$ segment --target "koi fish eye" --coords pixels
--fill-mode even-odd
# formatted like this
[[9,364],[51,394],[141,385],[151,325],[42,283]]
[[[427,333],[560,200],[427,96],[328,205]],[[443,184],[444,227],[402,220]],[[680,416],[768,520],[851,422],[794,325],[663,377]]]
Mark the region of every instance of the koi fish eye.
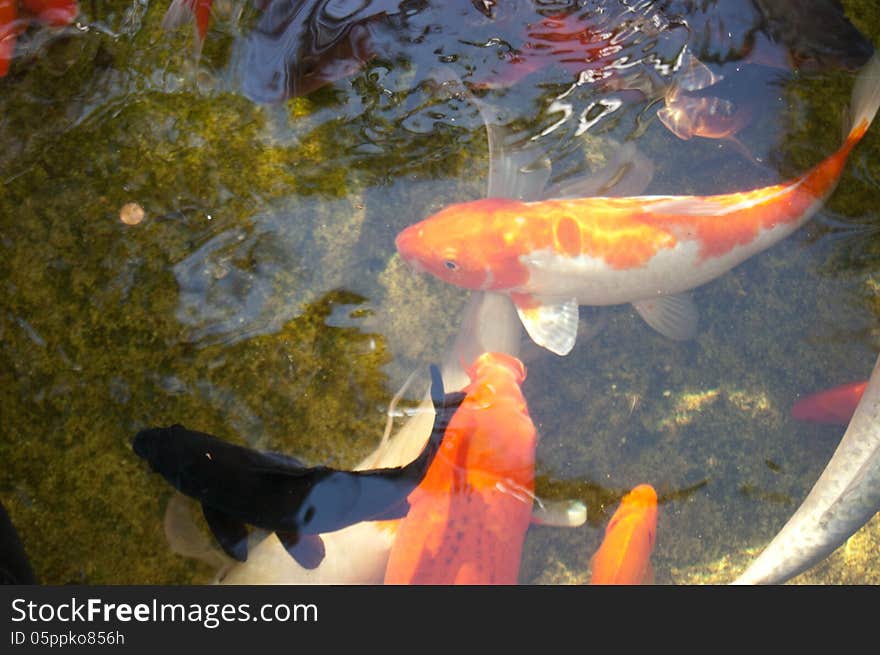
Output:
[[444,265],[446,269],[450,271],[454,271],[458,270],[459,266],[458,265],[454,260],[448,259],[444,261]]

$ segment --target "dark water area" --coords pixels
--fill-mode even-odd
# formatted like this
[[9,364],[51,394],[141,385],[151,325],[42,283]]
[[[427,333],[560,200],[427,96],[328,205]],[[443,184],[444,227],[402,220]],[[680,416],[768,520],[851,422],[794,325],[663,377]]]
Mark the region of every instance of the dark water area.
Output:
[[[162,29],[166,0],[83,0],[74,23],[60,28],[34,23],[19,35],[8,73],[0,83],[0,495],[41,583],[199,583],[212,580],[217,567],[172,552],[162,522],[173,490],[131,452],[131,438],[142,428],[180,423],[242,445],[286,453],[308,463],[352,468],[377,449],[392,397],[412,371],[441,360],[456,332],[468,293],[410,270],[394,250],[397,232],[453,203],[484,197],[488,170],[487,119],[507,126],[512,143],[533,143],[552,160],[551,184],[598,172],[627,143],[649,162],[639,194],[717,194],[779,183],[803,172],[839,147],[854,78],[880,40],[880,10],[869,0],[790,2],[726,1],[313,2],[217,0],[198,58],[192,28]],[[788,411],[800,395],[869,376],[878,348],[880,139],[874,124],[848,160],[837,189],[814,218],[796,233],[693,292],[701,319],[696,339],[676,343],[655,332],[627,305],[582,308],[579,342],[562,358],[524,341],[521,355],[529,372],[523,390],[540,437],[536,454],[536,494],[546,500],[579,500],[588,507],[586,524],[575,529],[532,525],[526,536],[519,582],[531,584],[585,583],[610,514],[626,491],[645,481],[657,488],[660,504],[653,567],[659,584],[727,583],[734,578],[784,524],[822,471],[845,428],[795,421]],[[829,584],[880,582],[877,519],[801,581]],[[657,117],[662,107],[686,108],[708,136],[680,137]],[[414,384],[401,406],[413,408],[424,390]],[[685,73],[705,70],[701,85]],[[194,526],[208,535],[195,509]]]

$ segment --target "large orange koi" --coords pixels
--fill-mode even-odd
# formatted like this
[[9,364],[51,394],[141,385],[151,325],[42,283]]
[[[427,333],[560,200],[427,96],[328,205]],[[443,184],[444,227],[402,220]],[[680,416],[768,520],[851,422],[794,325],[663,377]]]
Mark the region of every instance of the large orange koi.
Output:
[[624,497],[608,524],[602,544],[592,559],[592,569],[591,584],[640,584],[653,582],[653,573],[650,558],[655,542],[657,518],[657,494],[650,484],[640,484]]
[[524,365],[513,356],[500,353],[484,353],[477,358],[468,370],[471,382],[464,390],[467,396],[449,424],[441,447],[421,484],[408,496],[410,511],[399,523],[390,554],[385,577],[386,584],[516,584],[518,575],[523,542],[532,512],[534,481],[534,457],[537,435],[520,388],[526,374]]
[[688,339],[696,334],[697,311],[685,292],[712,280],[791,234],[816,213],[835,188],[851,151],[865,134],[880,105],[880,55],[875,55],[860,73],[853,90],[850,128],[842,147],[812,169],[789,182],[741,192],[708,196],[562,197],[529,203],[497,197],[455,204],[402,231],[395,241],[400,254],[412,265],[460,287],[504,292],[510,296],[528,333],[536,343],[562,356],[574,347],[578,321],[578,306],[632,303],[650,325],[672,339]]

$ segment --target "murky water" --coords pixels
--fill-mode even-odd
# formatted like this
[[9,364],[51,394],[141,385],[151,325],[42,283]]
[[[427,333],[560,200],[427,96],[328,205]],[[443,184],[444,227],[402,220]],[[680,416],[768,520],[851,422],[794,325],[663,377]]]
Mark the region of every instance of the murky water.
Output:
[[[0,83],[0,258],[3,303],[0,315],[0,497],[18,528],[42,583],[186,583],[210,580],[213,568],[170,552],[161,523],[172,489],[131,452],[130,440],[139,428],[177,422],[234,441],[340,467],[357,464],[379,444],[390,399],[412,370],[443,358],[468,294],[408,270],[394,250],[397,232],[448,204],[485,195],[488,161],[484,121],[467,92],[436,80],[457,77],[524,137],[533,136],[554,161],[554,182],[597,168],[625,141],[654,164],[649,194],[719,193],[779,182],[805,170],[838,147],[859,51],[845,24],[805,12],[795,28],[763,2],[469,2],[377,2],[360,18],[373,55],[363,67],[314,68],[329,81],[285,79],[290,50],[253,40],[281,19],[294,3],[215,2],[212,25],[196,66],[190,29],[161,30],[166,1],[81,2],[77,23],[57,30],[34,25],[22,35],[9,73]],[[524,343],[525,393],[539,434],[536,494],[545,499],[579,499],[588,506],[588,523],[577,529],[532,526],[526,537],[520,580],[525,583],[585,583],[605,525],[622,494],[641,482],[650,482],[661,496],[654,565],[657,583],[728,582],[766,544],[804,497],[834,450],[844,428],[798,423],[788,413],[798,395],[868,376],[880,345],[878,289],[880,148],[876,124],[850,158],[839,187],[820,214],[801,231],[695,292],[701,326],[696,340],[677,344],[655,333],[627,306],[582,309],[579,342],[564,359]],[[748,120],[732,139],[678,138],[656,118],[676,74],[672,64],[684,46],[724,79],[701,93],[748,108]],[[799,581],[880,583],[876,519],[842,550]],[[549,54],[551,37],[522,27],[574,9],[589,27],[575,44],[592,50],[592,63]],[[843,2],[850,20],[871,42],[880,43],[880,13],[872,1]],[[127,225],[119,212],[129,202],[144,208],[143,221]],[[352,53],[344,40],[331,54],[344,59]]]

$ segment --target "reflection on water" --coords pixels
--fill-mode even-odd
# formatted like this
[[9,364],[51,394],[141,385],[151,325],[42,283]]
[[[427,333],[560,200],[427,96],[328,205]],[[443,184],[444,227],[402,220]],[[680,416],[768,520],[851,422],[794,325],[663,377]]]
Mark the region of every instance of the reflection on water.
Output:
[[[394,235],[448,204],[485,195],[488,162],[485,120],[506,125],[517,141],[535,143],[552,159],[551,185],[603,168],[627,142],[652,166],[647,194],[719,193],[772,183],[804,171],[836,148],[854,74],[880,39],[880,15],[871,2],[845,1],[846,19],[831,0],[794,13],[787,2],[470,2],[217,2],[198,64],[192,61],[192,30],[162,31],[166,1],[82,3],[75,24],[56,30],[32,28],[21,34],[8,75],[0,79],[0,273],[5,311],[0,313],[1,494],[42,582],[189,582],[210,580],[215,570],[170,552],[161,524],[170,491],[151,477],[130,450],[130,438],[142,427],[180,422],[224,438],[339,467],[352,467],[377,448],[391,396],[413,370],[441,360],[454,336],[467,294],[409,271],[394,252]],[[523,346],[528,377],[522,388],[538,433],[535,494],[548,500],[580,500],[588,506],[588,524],[574,530],[532,525],[525,536],[521,582],[585,582],[608,517],[626,490],[648,481],[660,494],[654,569],[657,583],[729,581],[778,529],[820,473],[843,430],[797,424],[788,414],[798,395],[866,376],[876,355],[878,140],[871,130],[846,167],[839,189],[814,222],[782,243],[697,291],[702,326],[694,342],[674,343],[652,333],[623,305],[583,312],[578,347],[564,359]],[[679,138],[658,119],[658,110],[683,95],[711,102],[679,103],[678,108],[748,108],[748,119],[734,135],[750,157],[725,138]],[[808,581],[880,581],[880,568],[839,557]],[[711,72],[710,85],[683,81],[685,52]],[[125,225],[118,214],[130,202],[144,208],[143,220]],[[377,560],[388,543],[370,542]]]

